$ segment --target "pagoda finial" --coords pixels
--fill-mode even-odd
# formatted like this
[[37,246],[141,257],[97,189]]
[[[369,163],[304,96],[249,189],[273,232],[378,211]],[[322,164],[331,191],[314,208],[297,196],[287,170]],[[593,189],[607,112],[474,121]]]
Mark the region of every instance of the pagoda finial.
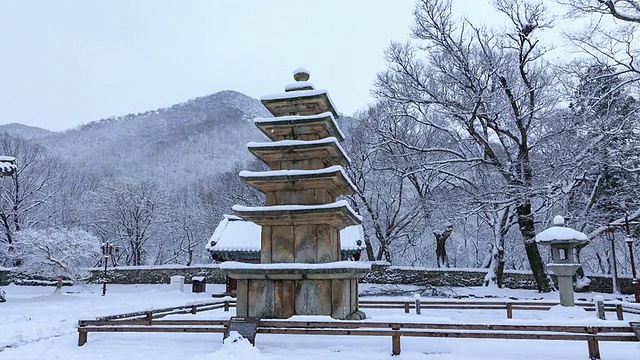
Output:
[[294,80],[297,81],[306,81],[308,80],[310,76],[310,72],[306,69],[302,67],[298,67],[300,68],[295,69],[293,73]]
[[307,81],[310,77],[310,73],[306,68],[300,67],[293,71],[293,76],[296,82],[289,84],[285,86],[285,91],[288,92],[292,91],[309,90],[315,90],[313,84]]

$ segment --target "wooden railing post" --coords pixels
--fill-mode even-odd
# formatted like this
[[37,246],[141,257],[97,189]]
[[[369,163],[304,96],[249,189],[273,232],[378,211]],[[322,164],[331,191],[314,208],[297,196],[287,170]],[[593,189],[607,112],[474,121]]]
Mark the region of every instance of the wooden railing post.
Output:
[[147,311],[146,314],[145,319],[149,324],[150,325],[151,325],[153,318],[153,312],[151,311]]
[[601,360],[598,340],[596,336],[597,335],[597,331],[595,328],[591,327],[587,327],[587,333],[594,335],[587,340],[588,344],[589,359],[592,360]]
[[82,346],[85,344],[86,344],[88,337],[88,333],[82,328],[85,326],[79,326],[78,329],[78,346]]
[[588,345],[589,359],[592,360],[599,360],[601,359],[600,355],[599,344],[597,339],[594,335],[594,337],[588,339]]
[[229,301],[225,301],[224,304],[224,310],[225,312],[229,311],[230,306]]
[[196,314],[197,312],[197,307],[196,305],[192,305],[191,308],[191,314]]
[[508,320],[513,318],[513,304],[511,302],[507,302],[506,305],[506,310]]
[[624,318],[622,304],[616,304],[616,309],[617,319],[620,320],[624,320]]
[[[392,335],[392,356],[395,356],[400,355],[401,351],[401,347],[400,334],[396,334]],[[393,325],[395,326],[392,326],[392,330],[397,331],[401,328],[397,325]]]
[[409,313],[410,311],[410,303],[406,301],[404,303],[404,311],[405,313]]

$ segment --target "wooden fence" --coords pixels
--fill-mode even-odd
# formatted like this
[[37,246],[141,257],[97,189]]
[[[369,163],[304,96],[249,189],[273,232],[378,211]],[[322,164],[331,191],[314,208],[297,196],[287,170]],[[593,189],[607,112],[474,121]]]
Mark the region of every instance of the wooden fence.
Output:
[[[614,326],[541,325],[495,324],[406,323],[398,322],[346,321],[310,321],[260,320],[256,332],[260,334],[381,336],[390,337],[393,356],[401,353],[401,337],[435,337],[458,338],[495,339],[544,340],[586,341],[590,359],[600,359],[599,341],[638,341],[629,324],[624,323]],[[228,324],[227,320],[172,320],[160,319],[169,315],[191,313],[216,309],[228,310],[235,305],[234,301],[227,300],[220,302],[204,303],[179,307],[129,313],[98,318],[94,320],[82,320],[78,322],[78,347],[87,343],[89,332],[170,332],[193,333],[224,333]],[[443,309],[506,310],[508,318],[516,310],[542,310],[557,305],[556,303],[522,302],[466,302],[462,303],[430,301],[420,303],[422,309]],[[394,301],[360,301],[361,308],[403,309],[407,312],[416,306],[414,302]],[[619,314],[625,312],[625,308],[612,303],[608,309]],[[589,310],[589,306],[586,302],[584,306]]]
[[[559,304],[555,302],[517,301],[510,302],[494,301],[448,301],[420,300],[420,310],[429,309],[471,310],[505,310],[507,318],[512,319],[514,310],[542,311],[546,311]],[[359,300],[360,308],[389,309],[404,309],[404,313],[410,313],[410,310],[418,311],[415,301],[381,301]],[[640,308],[634,308],[618,303],[605,303],[604,308],[606,312],[615,312],[618,320],[624,320],[624,313],[640,314]],[[580,302],[575,304],[587,311],[596,311],[596,307],[594,303],[586,302]]]

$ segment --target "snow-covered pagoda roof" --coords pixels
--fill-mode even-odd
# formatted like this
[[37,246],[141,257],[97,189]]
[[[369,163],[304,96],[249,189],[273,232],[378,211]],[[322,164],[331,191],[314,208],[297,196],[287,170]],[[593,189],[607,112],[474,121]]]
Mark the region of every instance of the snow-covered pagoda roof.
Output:
[[335,118],[331,112],[327,111],[319,114],[307,115],[288,115],[276,117],[260,118],[253,119],[255,125],[268,137],[275,141],[277,136],[282,134],[286,135],[293,133],[300,135],[301,133],[317,131],[324,137],[334,137],[343,142],[345,136],[337,124]]
[[255,172],[253,171],[242,171],[238,174],[244,182],[262,191],[291,190],[298,188],[302,184],[307,183],[307,188],[311,189],[318,186],[334,194],[334,191],[341,191],[335,196],[348,195],[354,193],[356,188],[347,175],[342,166],[336,165],[330,167],[314,170],[276,170]]
[[335,137],[328,137],[323,139],[313,140],[285,140],[269,142],[248,142],[247,146],[250,152],[268,164],[271,161],[278,161],[282,160],[283,153],[287,155],[287,160],[299,159],[318,157],[317,151],[323,151],[322,158],[331,159],[329,166],[336,165],[348,166],[352,161],[347,155],[343,148]]
[[309,71],[303,68],[298,68],[293,73],[296,83],[287,85],[284,93],[279,93],[262,96],[260,99],[264,106],[276,117],[289,114],[310,115],[325,112],[331,112],[337,119],[339,115],[334,104],[329,95],[327,90],[317,89],[308,81],[310,75]]
[[[210,251],[234,251],[259,252],[261,248],[261,227],[253,222],[243,220],[239,217],[232,215],[224,215],[224,219],[220,222],[206,245],[206,249]],[[341,250],[353,251],[361,249],[364,242],[364,234],[362,225],[352,225],[340,231],[341,245]],[[360,245],[357,244],[360,240]]]

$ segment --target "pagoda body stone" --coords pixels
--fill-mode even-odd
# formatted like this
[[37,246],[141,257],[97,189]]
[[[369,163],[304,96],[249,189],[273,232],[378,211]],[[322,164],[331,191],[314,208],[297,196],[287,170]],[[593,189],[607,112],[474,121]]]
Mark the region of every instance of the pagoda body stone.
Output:
[[368,271],[368,264],[346,261],[341,261],[340,230],[360,223],[361,217],[344,201],[336,201],[339,196],[352,194],[355,189],[344,170],[350,161],[340,144],[344,137],[335,120],[338,115],[326,90],[317,90],[308,82],[309,74],[302,69],[294,72],[296,83],[286,86],[284,93],[261,97],[261,102],[275,117],[254,120],[255,125],[272,141],[264,143],[248,143],[249,151],[268,165],[271,170],[259,172],[242,171],[239,176],[244,182],[266,194],[266,205],[258,207],[233,206],[235,215],[261,226],[261,264],[247,264],[228,262],[221,265],[231,278],[237,279],[237,315],[264,318],[287,318],[294,315],[326,315],[338,319],[361,319],[365,317],[358,307],[358,279]]

